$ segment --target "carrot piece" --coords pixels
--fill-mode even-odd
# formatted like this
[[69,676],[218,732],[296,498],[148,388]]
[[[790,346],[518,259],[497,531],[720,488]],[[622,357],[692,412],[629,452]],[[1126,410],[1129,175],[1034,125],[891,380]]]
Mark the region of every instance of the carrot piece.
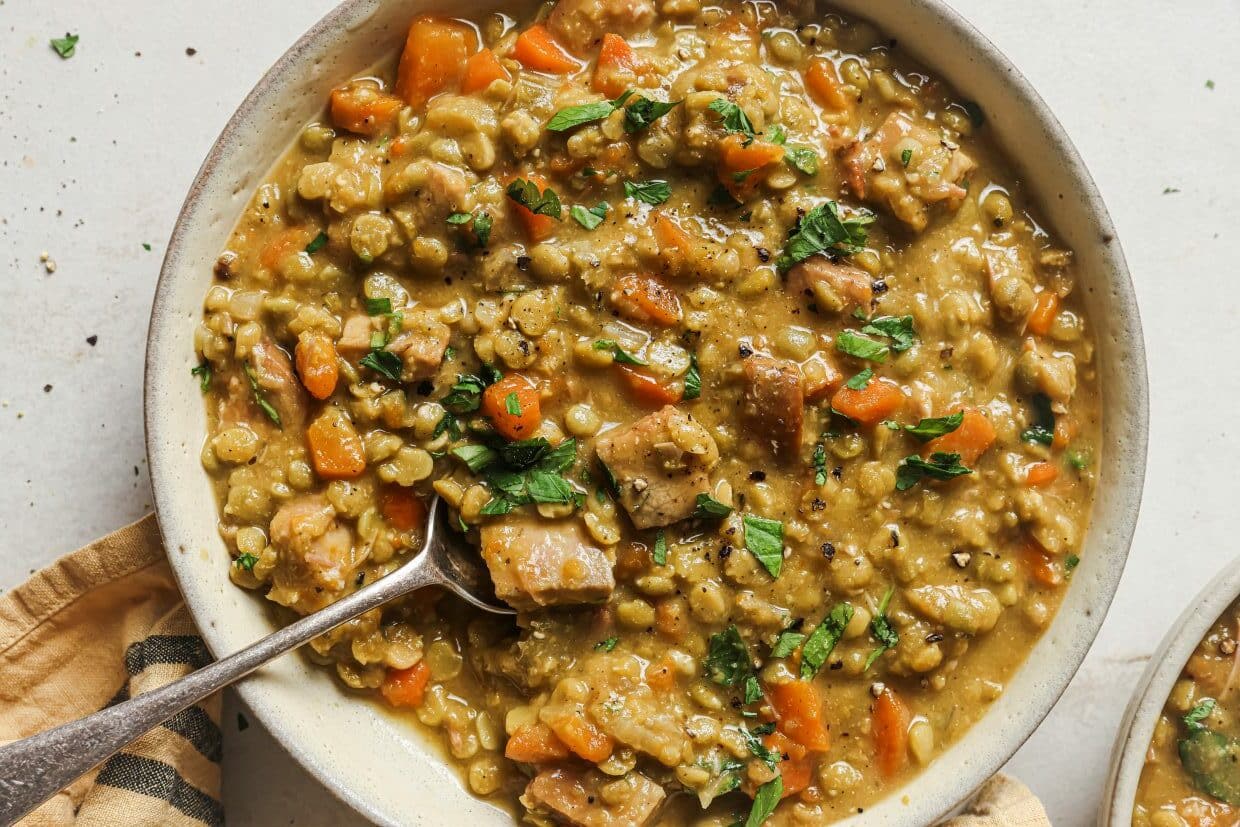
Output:
[[756,170],[781,161],[785,153],[784,147],[779,145],[760,140],[754,140],[746,144],[745,138],[738,134],[731,134],[720,143],[721,153],[720,159],[721,171],[731,174]]
[[682,640],[686,634],[688,621],[685,604],[683,598],[668,597],[660,600],[656,606],[656,620],[655,627],[664,636],[677,641]]
[[580,68],[580,64],[564,50],[544,26],[537,24],[522,32],[517,38],[512,51],[512,56],[526,67],[532,70],[553,74],[568,74]]
[[805,73],[805,83],[811,94],[822,106],[839,111],[846,111],[850,106],[850,102],[845,94],[836,68],[832,62],[824,58],[814,58]]
[[1055,424],[1052,447],[1057,449],[1061,449],[1067,446],[1076,436],[1078,429],[1077,423],[1072,417],[1065,415],[1060,415],[1055,417]]
[[676,684],[676,675],[670,660],[666,658],[657,665],[650,665],[645,674],[645,683],[657,693],[664,694],[672,691]]
[[304,251],[304,249],[316,235],[316,231],[307,227],[295,227],[285,229],[279,232],[264,245],[259,255],[260,264],[269,269],[275,269],[289,256]]
[[536,722],[519,727],[508,739],[504,753],[505,757],[516,762],[531,764],[551,763],[564,760],[572,756],[568,746],[544,723]]
[[295,349],[295,355],[297,370],[303,385],[314,398],[321,400],[329,398],[333,393],[337,385],[339,375],[338,356],[335,345],[326,335],[314,333],[305,333],[299,339]]
[[655,237],[661,248],[673,248],[683,253],[691,249],[693,242],[692,238],[675,220],[660,212],[655,212],[653,216],[653,226]]
[[327,407],[319,417],[307,427],[306,434],[313,465],[317,474],[324,479],[355,479],[367,469],[363,444],[349,417],[338,407]]
[[680,321],[682,314],[680,303],[677,294],[656,277],[631,274],[618,278],[611,298],[622,314],[638,321],[649,321],[661,326],[668,327],[674,326]]
[[1030,487],[1036,487],[1046,485],[1051,483],[1058,477],[1059,471],[1057,465],[1047,462],[1038,462],[1032,464],[1025,469],[1025,484]]
[[[535,243],[545,240],[553,234],[557,223],[555,219],[550,216],[535,213],[523,205],[511,199],[506,199],[508,204],[522,224],[528,239]],[[536,185],[540,193],[545,192],[548,187],[547,179],[535,174],[529,174],[525,179]],[[512,183],[514,179],[509,179],[508,183]]]
[[513,374],[488,387],[483,394],[481,408],[499,433],[512,441],[531,437],[541,423],[540,392],[525,376]]
[[601,763],[610,756],[614,748],[614,740],[584,716],[580,711],[563,717],[548,724],[555,734],[564,742],[571,751],[580,757],[595,764]]
[[396,485],[384,486],[380,496],[380,510],[387,523],[399,531],[408,531],[424,526],[427,512],[426,505],[412,490]]
[[611,98],[618,97],[636,83],[636,73],[640,70],[640,63],[634,51],[624,39],[617,34],[605,33],[603,37],[592,81],[593,90],[604,94]]
[[1056,558],[1044,550],[1034,540],[1030,539],[1025,542],[1020,551],[1020,558],[1030,578],[1042,586],[1053,588],[1061,585],[1064,581],[1064,575]]
[[791,740],[814,752],[824,752],[830,749],[830,740],[821,697],[812,683],[800,680],[767,687],[767,696],[775,712],[779,731]]
[[380,687],[381,694],[393,707],[416,707],[422,704],[430,677],[430,668],[424,659],[406,669],[389,669]]
[[831,409],[862,425],[874,425],[883,420],[888,418],[901,408],[904,403],[904,396],[898,385],[887,379],[871,380],[862,390],[854,390],[846,386],[840,388],[832,397]]
[[1047,289],[1037,295],[1035,305],[1028,319],[1026,328],[1029,332],[1042,337],[1048,333],[1054,321],[1058,311],[1060,300],[1057,294]]
[[929,441],[923,448],[923,455],[927,457],[936,452],[960,454],[962,464],[970,467],[975,465],[979,458],[995,442],[996,434],[993,426],[987,417],[976,408],[964,409],[962,424],[954,431]]
[[781,795],[781,800],[797,794],[808,788],[812,782],[814,763],[810,758],[785,760],[779,764],[780,774],[783,780],[783,791]]
[[338,128],[361,135],[372,136],[389,131],[395,124],[400,111],[405,104],[400,98],[384,93],[372,83],[351,82],[333,90],[330,95],[330,113],[333,124]]
[[399,65],[395,92],[409,105],[420,108],[431,98],[458,82],[464,73],[467,58],[475,52],[478,46],[476,34],[472,27],[455,20],[427,16],[415,19],[410,27]]
[[908,729],[911,721],[911,716],[907,706],[892,688],[886,687],[876,700],[872,712],[872,730],[875,742],[877,761],[881,772],[885,777],[890,778],[902,770],[907,762]]
[[461,90],[463,94],[470,94],[486,89],[494,82],[498,80],[511,80],[511,74],[500,62],[491,49],[484,47],[466,61],[463,78],[461,84]]
[[631,393],[642,403],[655,407],[661,407],[681,401],[684,392],[678,387],[663,384],[656,378],[647,373],[632,368],[625,365],[617,365],[622,377]]

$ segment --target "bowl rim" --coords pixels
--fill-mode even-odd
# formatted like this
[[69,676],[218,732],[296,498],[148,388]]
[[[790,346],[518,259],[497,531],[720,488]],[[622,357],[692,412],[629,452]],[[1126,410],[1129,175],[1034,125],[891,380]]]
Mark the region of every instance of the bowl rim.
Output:
[[1105,804],[1099,813],[1098,825],[1130,825],[1137,788],[1157,722],[1173,688],[1189,658],[1210,629],[1240,595],[1240,559],[1232,561],[1214,576],[1193,598],[1164,635],[1133,691],[1116,736],[1110,768],[1102,799]]
[[[912,823],[906,817],[937,819],[958,807],[1030,737],[1067,688],[1093,644],[1116,593],[1133,538],[1146,472],[1149,422],[1148,372],[1141,321],[1131,276],[1110,215],[1093,178],[1065,130],[1044,100],[1001,50],[944,0],[899,0],[891,5],[921,6],[947,34],[970,46],[985,69],[1001,76],[1005,91],[1037,122],[1075,185],[1106,248],[1102,255],[1111,276],[1102,283],[1111,288],[1128,316],[1124,341],[1128,358],[1128,405],[1134,418],[1124,423],[1130,469],[1119,481],[1116,508],[1132,516],[1110,533],[1112,567],[1100,571],[1091,587],[1100,601],[1074,627],[1086,640],[1069,642],[1070,653],[1058,659],[1059,669],[1051,679],[1034,687],[1039,705],[1026,720],[1027,726],[1015,735],[1002,730],[994,740],[1002,745],[971,762],[955,791],[917,791],[929,802],[909,803],[907,794],[929,775],[929,768],[875,804],[862,816],[849,817],[839,823]],[[164,520],[162,504],[173,496],[166,490],[176,482],[177,468],[162,459],[163,449],[151,438],[163,415],[152,391],[159,386],[164,339],[169,325],[174,264],[221,157],[241,142],[247,122],[262,110],[270,90],[285,73],[296,69],[304,54],[323,38],[347,37],[379,7],[392,0],[344,0],[308,29],[263,75],[228,120],[194,178],[166,248],[150,316],[144,380],[144,419],[147,455],[158,525],[166,549],[177,547],[173,520]],[[311,754],[293,729],[285,725],[276,707],[253,686],[241,682],[236,691],[282,747],[328,790],[362,815],[378,823],[395,823],[390,815],[362,796]],[[217,656],[227,653],[207,606],[187,600],[186,604],[208,647]],[[870,21],[888,13],[867,10],[855,0],[831,0],[830,10],[847,6],[850,17]],[[182,594],[190,594],[188,573],[172,554],[168,555]],[[1035,186],[1029,188],[1041,210],[1049,212],[1050,199]],[[908,812],[902,816],[882,806],[901,796]],[[933,71],[934,59],[918,54],[917,59]],[[1024,661],[1015,674],[1027,668]]]

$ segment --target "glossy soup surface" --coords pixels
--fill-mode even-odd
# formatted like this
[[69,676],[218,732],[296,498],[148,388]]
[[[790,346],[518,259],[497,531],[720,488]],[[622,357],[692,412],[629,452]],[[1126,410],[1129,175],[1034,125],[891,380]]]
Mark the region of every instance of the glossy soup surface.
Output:
[[541,825],[820,824],[858,812],[904,783],[982,717],[1052,617],[1077,561],[1094,491],[1100,408],[1090,329],[1077,300],[1072,255],[1034,221],[1013,168],[988,139],[984,113],[905,58],[879,31],[806,2],[562,0],[538,8],[459,21],[444,15],[414,19],[402,56],[376,54],[374,74],[342,85],[258,189],[218,262],[196,341],[211,425],[201,458],[216,482],[231,579],[296,614],[314,611],[395,569],[418,547],[428,500],[438,494],[519,619],[485,616],[440,593],[422,593],[361,617],[313,643],[313,656],[349,687],[437,730],[470,789]]

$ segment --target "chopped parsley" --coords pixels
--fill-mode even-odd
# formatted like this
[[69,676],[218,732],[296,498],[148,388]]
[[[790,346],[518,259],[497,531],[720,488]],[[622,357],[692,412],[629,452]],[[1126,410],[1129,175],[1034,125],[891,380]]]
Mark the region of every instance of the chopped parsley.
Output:
[[845,387],[857,391],[865,389],[874,375],[873,369],[865,368],[845,383]]
[[723,631],[711,636],[707,655],[704,662],[707,674],[715,683],[725,686],[734,686],[745,683],[749,677],[753,677],[753,666],[748,649],[738,630],[737,626],[733,624]]
[[1023,431],[1020,438],[1024,441],[1033,442],[1049,446],[1053,443],[1055,427],[1055,417],[1051,407],[1051,400],[1045,394],[1035,393],[1031,400],[1031,419],[1030,426]]
[[1090,457],[1088,453],[1080,449],[1074,449],[1067,452],[1066,457],[1068,464],[1075,470],[1079,472],[1084,470],[1090,465]]
[[385,297],[378,298],[367,298],[365,301],[366,310],[368,315],[373,316],[389,315],[393,312],[392,299]]
[[446,222],[451,225],[461,225],[469,223],[472,219],[472,215],[469,213],[454,212],[447,217]]
[[460,375],[448,394],[440,402],[450,412],[456,414],[465,414],[478,410],[481,404],[481,396],[486,388],[503,378],[499,370],[484,363],[480,370],[480,376],[466,374]]
[[683,398],[686,400],[694,400],[700,398],[701,394],[701,380],[700,369],[696,353],[691,352],[689,355],[690,364],[684,378],[684,393]]
[[452,226],[464,227],[472,222],[472,231],[478,247],[484,248],[488,245],[493,224],[493,220],[487,212],[479,212],[476,216],[470,213],[463,213],[457,212],[448,216],[445,222]]
[[898,353],[908,350],[915,344],[917,337],[914,329],[912,316],[908,315],[900,317],[886,316],[874,317],[861,330],[866,334],[883,336],[892,340],[891,349]]
[[782,522],[746,513],[742,519],[743,525],[745,546],[763,566],[773,578],[778,578],[782,570],[783,556],[783,526]]
[[248,572],[252,572],[255,565],[260,559],[256,556],[249,553],[245,553],[235,559],[234,563],[238,567]]
[[148,252],[152,251],[152,247],[150,243],[143,242],[142,245],[143,249]]
[[665,531],[662,529],[658,530],[652,552],[652,558],[655,564],[661,566],[666,565],[667,555],[667,544]]
[[778,145],[785,145],[787,140],[787,133],[783,126],[779,124],[772,124],[766,131],[766,137],[769,142]]
[[821,486],[826,484],[827,480],[826,459],[826,451],[823,443],[820,440],[815,446],[812,459],[815,472],[815,485]]
[[947,480],[973,472],[960,463],[960,454],[954,453],[934,452],[927,461],[916,454],[906,457],[897,469],[896,490],[905,491],[911,488],[924,478]]
[[478,473],[499,460],[500,456],[499,452],[487,445],[465,445],[450,450],[451,454],[464,462],[471,472]]
[[304,248],[306,253],[312,254],[316,253],[324,247],[328,242],[328,236],[325,231],[321,231]]
[[1207,729],[1202,722],[1212,714],[1216,705],[1216,701],[1212,698],[1208,698],[1203,699],[1188,712],[1183,718],[1184,725],[1191,732],[1197,732]]
[[907,148],[901,152],[901,162],[903,167],[907,168],[912,159],[913,153],[913,149]]
[[664,102],[650,100],[638,95],[626,109],[624,127],[627,133],[632,134],[643,130],[650,126],[654,121],[660,118],[682,103],[682,101]]
[[835,605],[827,616],[818,624],[805,641],[802,649],[801,678],[809,681],[819,672],[842,637],[845,629],[851,621],[854,614],[854,608],[848,602],[842,602]]
[[902,428],[921,441],[925,442],[955,431],[960,427],[963,421],[963,412],[958,412],[942,417],[921,419],[916,425],[907,425]]
[[648,363],[641,360],[624,350],[615,340],[605,339],[599,339],[594,342],[593,347],[596,350],[612,350],[614,360],[618,363],[641,366],[646,366]]
[[633,90],[629,90],[613,101],[602,101],[573,106],[560,110],[548,121],[546,128],[553,132],[563,132],[585,124],[604,119],[609,116],[621,106],[634,94]]
[[653,206],[661,205],[669,199],[671,194],[671,188],[667,181],[659,180],[653,180],[641,183],[625,180],[623,184],[625,195]]
[[741,107],[725,98],[718,98],[709,104],[708,109],[720,115],[724,127],[728,132],[746,135],[747,142],[752,142],[756,136],[753,124]]
[[506,189],[506,194],[510,199],[529,210],[536,215],[545,215],[561,221],[563,209],[561,202],[555,191],[549,187],[540,192],[537,185],[533,182],[525,179],[517,178],[510,183]]
[[899,635],[892,626],[886,614],[895,589],[892,585],[884,595],[878,607],[877,612],[871,620],[870,627],[871,632],[880,645],[867,658],[864,669],[868,670],[883,652],[893,649],[899,642]]
[[597,651],[610,652],[614,650],[619,642],[619,638],[616,636],[611,636],[595,644],[594,649]]
[[773,751],[766,748],[761,739],[762,735],[769,734],[774,729],[768,729],[769,725],[765,724],[750,730],[741,725],[739,730],[744,737],[747,747],[752,755],[763,762],[771,769],[775,769],[777,765],[782,759],[782,754],[778,751]]
[[807,176],[815,176],[819,170],[820,160],[818,155],[812,148],[796,145],[786,146],[785,157],[786,163]]
[[282,428],[282,422],[279,412],[268,401],[258,382],[254,369],[247,362],[244,367],[256,404],[273,423]]
[[1069,577],[1080,563],[1080,558],[1075,554],[1070,554],[1065,558],[1064,565]]
[[606,202],[600,202],[592,208],[586,208],[580,205],[574,205],[570,210],[570,216],[587,230],[594,230],[603,223],[610,208]]
[[209,391],[212,380],[212,369],[209,362],[204,361],[195,367],[191,369],[191,375],[198,377],[201,392],[205,393]]
[[791,628],[781,631],[771,652],[771,657],[776,658],[786,658],[793,654],[796,650],[806,639],[807,635],[794,629]]
[[358,361],[360,365],[367,367],[393,381],[399,382],[401,378],[402,365],[400,357],[390,351],[382,349],[382,345],[374,348]]
[[842,218],[837,202],[827,201],[812,209],[801,218],[795,230],[790,236],[776,263],[782,273],[796,264],[817,254],[840,255],[855,253],[864,249],[868,239],[867,225],[875,221],[875,215],[867,211],[860,211],[847,218]]
[[754,797],[750,813],[744,824],[744,827],[761,827],[772,814],[782,798],[784,786],[782,776],[778,776],[759,787]]
[[836,336],[835,343],[836,349],[840,352],[856,358],[882,363],[886,361],[890,353],[890,348],[884,344],[854,331],[846,329],[842,331]]
[[518,396],[515,392],[510,392],[505,398],[505,406],[507,413],[513,416],[522,416],[522,410]]
[[80,39],[80,35],[67,33],[63,38],[54,38],[50,40],[50,47],[63,59],[69,59],[75,55],[76,47]]
[[715,499],[708,494],[701,493],[696,496],[695,507],[692,517],[706,519],[721,519],[729,515],[733,508]]

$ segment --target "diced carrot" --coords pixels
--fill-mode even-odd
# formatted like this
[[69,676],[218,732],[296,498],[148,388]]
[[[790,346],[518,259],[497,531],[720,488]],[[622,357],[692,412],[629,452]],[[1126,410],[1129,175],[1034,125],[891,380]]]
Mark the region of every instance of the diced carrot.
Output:
[[804,758],[803,759],[782,761],[779,765],[780,774],[783,780],[783,790],[781,798],[788,798],[805,790],[811,785],[815,763],[812,759]]
[[415,19],[410,27],[398,69],[398,78],[395,92],[409,105],[420,108],[432,97],[456,84],[464,74],[466,61],[478,49],[477,36],[473,28],[460,21],[427,16]]
[[797,680],[786,683],[767,686],[766,693],[775,712],[779,731],[793,741],[814,752],[827,751],[830,747],[830,740],[821,697],[811,682]]
[[664,658],[663,660],[648,667],[645,674],[645,683],[657,693],[661,695],[671,692],[675,688],[676,682],[676,674],[670,659]]
[[1038,462],[1028,466],[1025,470],[1025,484],[1030,487],[1036,487],[1050,484],[1056,480],[1059,472],[1058,468],[1055,464],[1047,462]]
[[422,704],[430,677],[430,669],[425,660],[421,660],[407,669],[389,669],[380,687],[380,691],[389,704],[398,707],[416,707]]
[[661,407],[681,401],[684,393],[680,388],[662,383],[656,378],[645,372],[623,365],[617,365],[624,381],[630,391],[637,399],[645,404],[655,407]]
[[1020,558],[1026,570],[1031,578],[1040,585],[1052,588],[1061,585],[1064,581],[1064,574],[1056,558],[1044,550],[1041,546],[1031,539],[1027,539],[1020,551]]
[[394,127],[400,111],[405,104],[400,98],[383,92],[374,83],[354,81],[332,90],[330,97],[330,108],[331,120],[337,128],[361,135],[373,136],[387,132]]
[[426,505],[412,490],[396,485],[389,485],[384,487],[380,495],[380,511],[388,524],[399,531],[408,531],[424,526],[427,513]]
[[520,727],[510,736],[505,747],[504,756],[510,760],[521,763],[532,764],[550,763],[565,760],[571,756],[571,752],[566,744],[544,723],[535,722]]
[[759,140],[750,141],[747,146],[745,140],[740,134],[733,134],[722,140],[719,166],[717,172],[719,180],[735,199],[743,201],[752,195],[763,178],[765,168],[782,160],[785,153],[783,146]]
[[669,597],[659,600],[656,606],[656,620],[655,627],[661,634],[670,639],[676,641],[683,639],[688,630],[688,619],[686,605],[683,598]]
[[1055,419],[1055,424],[1052,447],[1057,449],[1061,449],[1067,446],[1075,437],[1078,430],[1078,425],[1073,417],[1066,415],[1058,415]]
[[612,98],[617,98],[629,88],[635,85],[639,64],[636,54],[626,41],[617,34],[607,33],[603,37],[592,81],[592,88]]
[[282,230],[264,245],[259,255],[260,264],[269,269],[276,269],[288,256],[302,252],[305,248],[317,234],[316,230],[306,227],[295,227]]
[[1026,329],[1036,335],[1043,336],[1048,333],[1054,321],[1059,308],[1060,300],[1057,294],[1049,290],[1045,290],[1037,295],[1035,305],[1027,321]]
[[[557,221],[550,216],[535,213],[523,205],[509,198],[507,202],[523,226],[528,240],[535,243],[543,241],[550,237],[554,232]],[[530,174],[524,178],[537,186],[540,193],[544,193],[548,186],[547,180],[536,174]],[[507,182],[512,183],[513,178]]]
[[334,344],[330,338],[320,333],[303,333],[295,348],[295,355],[297,370],[303,385],[314,398],[321,400],[329,398],[336,388],[339,374],[338,355]]
[[388,147],[389,155],[393,158],[403,158],[412,148],[412,142],[406,140],[404,136],[399,136],[391,141]]
[[970,467],[974,466],[980,457],[995,442],[996,434],[994,428],[987,416],[976,408],[964,409],[962,423],[956,430],[929,441],[923,448],[923,455],[927,457],[936,452],[960,454],[962,464]]
[[633,274],[628,274],[617,279],[611,298],[621,313],[637,321],[648,321],[661,326],[670,327],[674,326],[680,321],[682,314],[679,298],[676,293],[656,277]]
[[805,83],[811,94],[822,106],[839,111],[846,111],[850,106],[850,102],[845,94],[836,68],[832,62],[824,58],[813,58],[805,74]]
[[578,712],[548,723],[552,730],[568,747],[571,751],[580,757],[595,764],[601,763],[610,756],[614,748],[614,740],[585,717],[584,713]]
[[655,212],[652,220],[655,237],[661,248],[672,248],[684,253],[691,249],[693,242],[692,237],[672,218],[660,212]]
[[832,397],[831,408],[835,411],[858,423],[865,425],[874,425],[890,417],[904,405],[904,396],[898,385],[886,379],[873,379],[862,390],[854,390],[846,386],[841,387]]
[[805,402],[815,403],[824,399],[836,390],[844,380],[844,374],[823,353],[816,353],[801,365],[804,382]]
[[361,475],[366,469],[365,453],[362,441],[349,418],[340,408],[329,405],[318,418],[307,427],[306,435],[310,450],[312,463],[317,474],[324,479],[353,479]]
[[580,68],[580,64],[565,51],[544,26],[536,24],[522,32],[517,38],[512,51],[512,56],[530,70],[554,74],[568,74]]
[[911,716],[907,706],[892,688],[887,686],[876,700],[872,710],[872,731],[875,742],[877,762],[883,776],[889,778],[901,771],[907,763],[908,730],[911,722]]
[[470,94],[487,89],[494,82],[498,80],[511,80],[511,74],[500,62],[492,50],[484,47],[466,61],[464,73],[461,84],[461,90],[463,94]]
[[483,394],[481,406],[483,412],[491,421],[498,432],[510,440],[518,440],[531,437],[541,424],[540,392],[525,376],[513,374],[488,387]]

